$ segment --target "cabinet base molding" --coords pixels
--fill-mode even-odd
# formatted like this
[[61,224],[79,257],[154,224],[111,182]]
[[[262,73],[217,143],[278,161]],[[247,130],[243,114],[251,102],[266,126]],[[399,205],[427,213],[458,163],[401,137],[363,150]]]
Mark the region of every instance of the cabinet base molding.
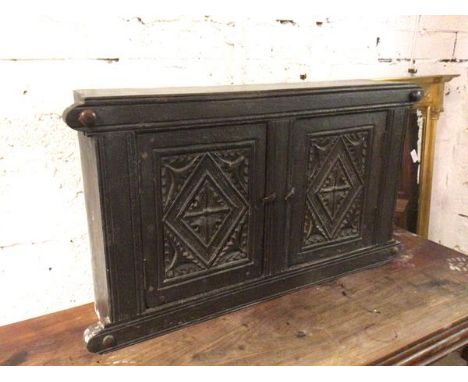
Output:
[[202,298],[193,299],[192,302],[159,311],[152,311],[137,319],[122,323],[105,326],[99,323],[89,327],[85,332],[84,337],[88,350],[95,353],[104,353],[162,335],[174,330],[219,316],[259,302],[277,297],[300,288],[333,280],[343,275],[382,265],[398,254],[398,242],[394,241],[383,247],[364,250],[337,260],[311,266],[288,274],[253,282],[249,285],[245,285]]

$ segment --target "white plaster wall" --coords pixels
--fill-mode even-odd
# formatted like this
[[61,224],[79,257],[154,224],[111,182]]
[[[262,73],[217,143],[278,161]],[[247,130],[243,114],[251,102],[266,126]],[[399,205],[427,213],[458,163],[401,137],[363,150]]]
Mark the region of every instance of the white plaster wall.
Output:
[[61,121],[61,113],[72,101],[72,90],[77,88],[142,87],[297,82],[304,73],[308,80],[375,78],[407,75],[410,58],[414,56],[418,75],[448,73],[461,75],[448,85],[445,111],[439,122],[430,233],[431,239],[468,253],[468,91],[467,87],[468,16],[450,16],[360,17],[357,23],[356,18],[308,16],[300,19],[278,21],[268,18],[184,17],[175,19],[162,19],[150,15],[107,18],[87,18],[32,16],[12,18],[2,13],[0,22],[0,127],[0,325],[89,302],[93,300],[88,237],[76,134]]

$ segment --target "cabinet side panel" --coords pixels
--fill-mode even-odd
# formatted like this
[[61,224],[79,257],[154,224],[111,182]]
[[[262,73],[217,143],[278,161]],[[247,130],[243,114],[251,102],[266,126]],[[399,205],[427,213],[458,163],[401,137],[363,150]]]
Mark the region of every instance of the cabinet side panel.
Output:
[[380,186],[380,209],[378,210],[377,239],[379,243],[384,243],[392,240],[393,229],[393,216],[395,208],[402,156],[404,138],[408,123],[408,108],[398,108],[389,110],[387,120],[387,132],[385,142],[386,151],[384,153],[383,177]]
[[135,198],[137,191],[135,190],[136,182],[134,175],[135,160],[133,149],[133,133],[112,133],[99,136],[99,169],[101,181],[100,185],[105,237],[106,255],[106,262],[109,275],[109,286],[112,322],[119,322],[137,316],[139,312],[140,297],[138,293],[137,261],[139,250],[140,235],[138,222],[135,218],[135,212],[138,208]]
[[98,162],[98,142],[93,138],[87,137],[82,133],[78,133],[85,199],[88,222],[88,230],[92,255],[92,266],[94,286],[95,302],[95,309],[100,321],[105,324],[110,322],[109,291],[106,267],[105,250],[99,187]]

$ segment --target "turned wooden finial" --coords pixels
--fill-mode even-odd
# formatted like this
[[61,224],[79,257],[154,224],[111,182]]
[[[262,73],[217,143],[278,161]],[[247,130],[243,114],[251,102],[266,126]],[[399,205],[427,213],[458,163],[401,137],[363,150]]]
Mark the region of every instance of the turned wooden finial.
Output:
[[78,117],[78,120],[83,126],[88,127],[94,126],[94,125],[96,121],[96,116],[95,112],[89,109],[88,109],[81,112]]

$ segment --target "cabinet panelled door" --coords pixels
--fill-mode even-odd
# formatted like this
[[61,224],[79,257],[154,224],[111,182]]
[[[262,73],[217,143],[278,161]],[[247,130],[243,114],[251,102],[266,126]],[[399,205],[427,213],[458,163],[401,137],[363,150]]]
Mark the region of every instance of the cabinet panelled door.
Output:
[[140,179],[142,194],[143,247],[146,281],[146,296],[149,307],[185,297],[207,292],[257,277],[261,274],[263,265],[262,251],[263,239],[263,207],[261,203],[264,193],[266,128],[265,124],[254,124],[246,126],[230,125],[191,129],[189,134],[185,131],[138,135],[138,150],[141,173]]

